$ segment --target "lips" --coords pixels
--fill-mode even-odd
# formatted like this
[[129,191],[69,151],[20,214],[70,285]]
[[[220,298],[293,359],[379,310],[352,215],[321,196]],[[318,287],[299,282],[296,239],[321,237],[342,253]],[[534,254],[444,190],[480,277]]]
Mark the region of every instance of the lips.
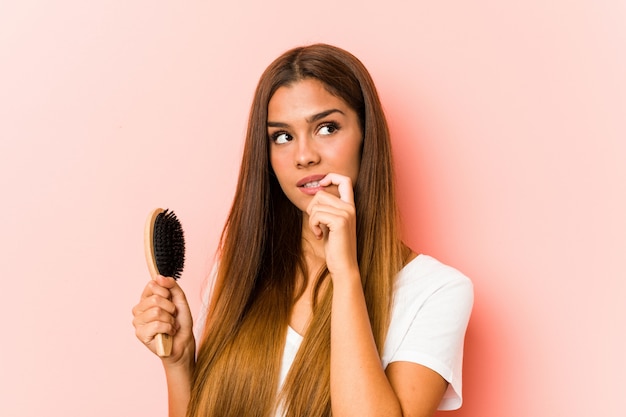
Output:
[[320,186],[319,182],[327,175],[313,175],[303,178],[297,182],[296,186],[302,188],[313,188],[320,187]]
[[319,181],[315,181],[307,183],[302,186],[304,188],[313,188],[318,187],[320,186]]
[[299,190],[305,194],[311,196],[315,195],[319,191],[324,189],[324,187],[320,185],[320,181],[327,175],[312,175],[301,179],[296,184]]

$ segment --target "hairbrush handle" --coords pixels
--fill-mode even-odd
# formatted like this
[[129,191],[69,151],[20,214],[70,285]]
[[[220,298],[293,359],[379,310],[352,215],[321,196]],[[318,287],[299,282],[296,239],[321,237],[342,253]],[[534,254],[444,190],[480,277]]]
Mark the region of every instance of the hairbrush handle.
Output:
[[[144,236],[144,246],[147,265],[152,279],[154,280],[160,274],[157,266],[154,249],[154,227],[157,216],[165,211],[163,208],[157,208],[150,213],[146,221]],[[172,346],[172,337],[168,334],[158,334],[155,336],[156,344],[156,349],[158,357],[167,357],[171,354]]]

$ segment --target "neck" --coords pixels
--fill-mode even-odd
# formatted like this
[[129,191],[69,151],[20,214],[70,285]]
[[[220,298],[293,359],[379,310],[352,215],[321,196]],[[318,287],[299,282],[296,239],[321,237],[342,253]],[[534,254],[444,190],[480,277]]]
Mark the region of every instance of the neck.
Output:
[[303,217],[302,226],[302,254],[306,263],[307,268],[311,272],[318,271],[325,262],[324,243],[323,239],[319,239],[314,235],[309,226],[309,217],[305,213]]
[[301,288],[300,293],[302,297],[309,300],[313,293],[313,287],[316,282],[316,278],[321,270],[325,266],[324,241],[315,237],[309,226],[308,219],[308,215],[304,214],[302,224],[302,257],[304,261],[307,273],[306,277],[298,275],[297,279]]

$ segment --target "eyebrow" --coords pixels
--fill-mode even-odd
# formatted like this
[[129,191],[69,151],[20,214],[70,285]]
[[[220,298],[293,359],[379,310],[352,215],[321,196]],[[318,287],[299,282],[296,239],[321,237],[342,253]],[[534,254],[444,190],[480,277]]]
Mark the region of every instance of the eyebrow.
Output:
[[[306,119],[307,123],[313,123],[330,115],[334,113],[339,113],[345,116],[345,113],[338,109],[329,109],[311,116]],[[290,126],[285,123],[268,121],[267,124],[268,127],[273,127],[286,128]]]

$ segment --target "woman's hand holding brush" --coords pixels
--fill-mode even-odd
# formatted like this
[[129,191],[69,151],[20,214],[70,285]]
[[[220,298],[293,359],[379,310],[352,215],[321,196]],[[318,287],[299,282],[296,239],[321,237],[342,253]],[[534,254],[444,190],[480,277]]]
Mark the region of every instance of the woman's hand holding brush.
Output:
[[167,357],[162,358],[165,364],[187,364],[195,359],[195,342],[192,329],[192,316],[184,293],[176,281],[172,278],[158,276],[154,279],[149,281],[143,291],[140,301],[133,309],[135,333],[138,339],[157,355],[156,334],[170,334],[173,343],[171,354]]

